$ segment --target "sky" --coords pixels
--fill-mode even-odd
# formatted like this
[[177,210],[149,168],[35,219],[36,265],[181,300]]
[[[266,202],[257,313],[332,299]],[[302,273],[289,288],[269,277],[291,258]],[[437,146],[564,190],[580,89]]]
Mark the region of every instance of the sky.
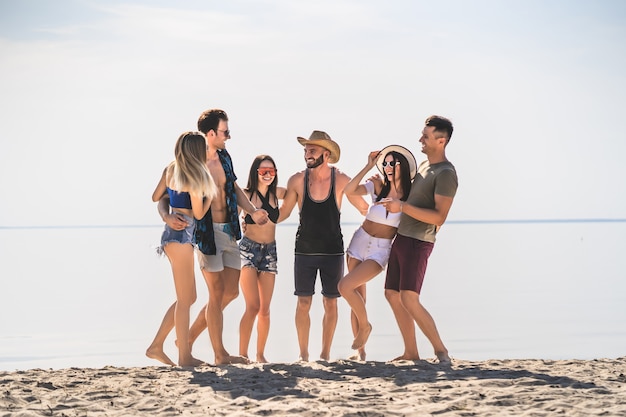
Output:
[[[621,1],[499,0],[386,1],[352,0],[236,0],[230,1],[0,0],[0,227],[111,225],[153,225],[162,223],[150,197],[164,167],[172,160],[174,144],[181,132],[194,129],[201,111],[220,107],[229,114],[232,139],[227,143],[241,187],[246,186],[248,169],[255,155],[267,152],[277,161],[280,185],[306,165],[296,136],[308,137],[313,130],[325,130],[341,147],[341,159],[335,166],[353,177],[365,163],[369,152],[393,143],[407,146],[422,161],[418,142],[425,117],[436,113],[450,118],[456,127],[446,154],[457,169],[460,185],[448,220],[567,219],[626,219],[626,163],[626,3]],[[360,216],[344,199],[343,220],[360,222]]]

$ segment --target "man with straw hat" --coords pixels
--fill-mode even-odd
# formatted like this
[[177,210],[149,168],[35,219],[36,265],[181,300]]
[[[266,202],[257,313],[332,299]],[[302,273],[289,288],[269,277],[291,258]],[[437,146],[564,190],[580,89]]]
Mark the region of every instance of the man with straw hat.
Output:
[[280,222],[288,217],[297,202],[300,211],[299,226],[296,234],[294,272],[295,290],[294,294],[298,296],[296,315],[296,326],[300,351],[300,360],[309,361],[309,352],[310,310],[318,271],[321,279],[324,310],[324,316],[322,326],[322,350],[319,357],[323,360],[329,360],[332,341],[337,323],[337,298],[341,296],[336,285],[343,276],[344,264],[344,253],[343,238],[340,225],[340,210],[345,186],[351,180],[348,176],[328,164],[338,162],[340,157],[340,146],[325,132],[315,130],[308,139],[298,136],[297,141],[304,147],[304,157],[307,167],[304,171],[298,172],[289,178],[285,197],[281,209]]
[[453,125],[449,119],[439,116],[431,116],[426,119],[420,140],[421,150],[428,158],[419,165],[407,200],[391,199],[382,203],[389,212],[402,213],[396,237],[391,249],[385,284],[385,295],[393,311],[404,341],[404,353],[395,360],[419,360],[414,324],[416,323],[432,345],[436,356],[440,363],[450,363],[450,358],[432,317],[420,302],[420,293],[429,256],[434,246],[436,233],[446,220],[458,186],[458,181],[455,167],[447,159],[445,149],[450,140],[453,130]]

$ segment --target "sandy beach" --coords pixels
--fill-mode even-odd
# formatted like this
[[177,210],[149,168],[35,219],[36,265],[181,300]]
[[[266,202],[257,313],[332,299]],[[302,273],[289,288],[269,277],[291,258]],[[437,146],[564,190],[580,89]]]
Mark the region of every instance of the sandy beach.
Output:
[[626,416],[626,356],[616,359],[576,360],[504,360],[472,361],[454,360],[451,366],[439,365],[429,361],[375,362],[358,362],[348,361],[211,366],[188,369],[164,367],[121,368],[107,367],[98,369],[74,368],[55,370],[38,369],[0,373],[0,416],[117,416],[144,415],[167,416],[190,415],[225,416],[552,416]]

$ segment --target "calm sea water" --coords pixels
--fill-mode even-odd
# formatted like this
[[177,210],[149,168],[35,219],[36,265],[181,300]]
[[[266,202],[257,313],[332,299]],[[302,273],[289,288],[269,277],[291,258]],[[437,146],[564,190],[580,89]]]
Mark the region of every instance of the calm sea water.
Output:
[[[467,360],[519,358],[570,359],[616,358],[626,354],[626,258],[622,253],[626,245],[626,222],[554,222],[475,223],[451,222],[442,229],[430,261],[421,299],[434,317],[452,357]],[[162,226],[143,227],[0,229],[0,258],[3,266],[0,287],[0,370],[48,368],[158,365],[143,355],[167,307],[175,298],[169,263],[154,252]],[[294,362],[299,355],[294,322],[295,300],[293,293],[293,244],[296,228],[293,224],[278,225],[279,270],[272,307],[272,321],[266,356],[273,362]],[[374,330],[367,346],[369,360],[384,361],[401,354],[403,346],[391,311],[383,295],[383,273],[368,283],[368,309]],[[347,303],[340,301],[339,322],[331,354],[333,359],[347,358],[352,340]],[[228,351],[237,354],[239,322],[244,306],[241,296],[226,309],[224,339]],[[319,289],[313,300],[310,358],[317,358],[320,350],[322,301]],[[207,334],[203,334],[194,348],[196,356],[210,362],[213,358]],[[195,315],[207,300],[206,285],[197,269],[198,300],[191,314]],[[418,342],[423,358],[433,357],[429,343],[420,335]],[[343,225],[346,245],[358,224]],[[173,335],[167,341],[166,352],[176,358]],[[254,335],[249,352],[254,353]]]

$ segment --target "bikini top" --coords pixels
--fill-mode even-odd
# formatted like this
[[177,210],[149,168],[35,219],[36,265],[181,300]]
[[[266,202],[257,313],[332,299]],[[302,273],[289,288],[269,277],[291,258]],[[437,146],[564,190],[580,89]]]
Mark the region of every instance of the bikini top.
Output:
[[188,192],[178,192],[167,187],[167,191],[170,199],[170,206],[173,208],[192,209],[190,196]]
[[[392,213],[388,212],[383,205],[375,204],[371,204],[367,214],[365,218],[373,222],[383,224],[394,227],[398,227],[400,220],[401,216],[401,212],[396,213]],[[375,190],[374,185],[371,181],[367,181],[364,185],[366,189],[370,195],[372,199],[372,203],[376,202],[377,195],[375,194]]]
[[[257,189],[256,193],[262,203],[261,209],[263,209],[267,211],[269,219],[272,223],[277,223],[279,216],[279,210],[278,206],[274,207],[271,206],[269,200],[269,191],[267,196],[263,196]],[[246,224],[255,224],[255,222],[252,218],[250,214],[246,214],[244,220]],[[277,198],[275,203],[278,204]]]

